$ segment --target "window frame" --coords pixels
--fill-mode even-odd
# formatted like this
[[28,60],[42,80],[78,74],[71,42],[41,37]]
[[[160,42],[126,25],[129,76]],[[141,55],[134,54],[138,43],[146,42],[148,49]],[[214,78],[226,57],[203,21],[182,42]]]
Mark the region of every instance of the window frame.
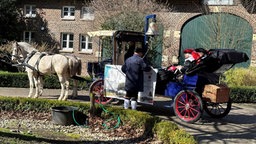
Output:
[[[61,33],[61,49],[64,51],[73,51],[74,47],[74,34],[72,33],[65,32]],[[67,37],[64,41],[64,35],[68,35],[65,37]],[[70,37],[72,34],[73,38],[71,41]],[[66,42],[66,47],[64,47],[64,42]],[[72,43],[72,47],[70,47],[70,43]]]
[[[24,13],[24,17],[29,18],[35,18],[36,16],[36,5],[25,4],[24,7],[24,11],[23,11]],[[29,7],[29,11],[26,10],[28,10],[27,7]]]
[[[34,41],[35,39],[35,32],[33,31],[24,31],[23,34],[23,41],[26,42],[30,43]],[[26,38],[26,34],[28,33],[28,38]]]
[[[62,15],[61,14],[62,18],[62,19],[73,20],[75,19],[75,10],[75,6],[63,6],[62,9],[62,13],[61,11]],[[66,11],[65,10],[65,8],[68,8],[68,10]],[[74,11],[72,11],[71,12],[72,7],[74,10]],[[66,13],[67,11],[67,15],[65,15],[65,11]],[[73,14],[72,16],[72,12],[73,12]]]
[[92,7],[87,7],[85,6],[81,8],[81,14],[80,18],[83,20],[94,20],[95,16],[94,15],[94,11]]
[[[93,45],[92,47],[93,44],[92,37],[88,36],[90,35],[84,34],[80,34],[79,42],[80,44],[79,48],[81,52],[88,53],[92,53],[93,51]],[[83,36],[84,38],[86,40],[83,40]],[[83,43],[84,45],[86,47],[83,47]]]
[[235,5],[234,0],[205,0],[202,2],[206,5]]

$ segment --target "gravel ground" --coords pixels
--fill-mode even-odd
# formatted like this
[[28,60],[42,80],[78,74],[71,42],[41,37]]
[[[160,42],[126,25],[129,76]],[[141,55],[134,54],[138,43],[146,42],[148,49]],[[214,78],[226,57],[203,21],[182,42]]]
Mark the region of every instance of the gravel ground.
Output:
[[[73,126],[75,125],[66,126],[55,124],[51,119],[51,114],[45,113],[38,113],[28,112],[30,113],[11,112],[1,111],[0,114],[1,114],[0,123],[0,128],[8,129],[15,134],[23,134],[31,136],[35,136],[34,140],[25,141],[24,143],[84,143],[142,143],[157,143],[157,141],[154,141],[150,138],[142,138],[143,130],[139,129],[135,130],[126,126],[120,126],[119,128],[110,130],[104,130],[100,123],[103,121],[100,118],[92,120],[88,120],[92,122],[87,126]],[[0,134],[0,142],[6,142],[11,140],[8,140]],[[24,142],[18,141],[19,144]],[[13,139],[10,141],[14,141]]]

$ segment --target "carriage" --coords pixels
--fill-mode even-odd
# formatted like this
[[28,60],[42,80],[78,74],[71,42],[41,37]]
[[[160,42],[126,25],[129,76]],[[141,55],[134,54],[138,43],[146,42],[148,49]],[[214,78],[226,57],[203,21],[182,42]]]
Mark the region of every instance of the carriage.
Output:
[[224,72],[228,70],[238,63],[245,62],[249,59],[247,55],[243,52],[239,52],[233,49],[211,49],[205,58],[200,60],[200,62],[194,61],[196,64],[185,72],[185,74],[182,74],[182,78],[180,78],[179,74],[175,74],[175,72],[170,72],[166,70],[159,71],[159,77],[160,81],[164,81],[167,83],[167,87],[164,92],[164,95],[172,97],[173,101],[173,109],[177,117],[183,121],[189,123],[193,123],[197,121],[201,116],[204,110],[210,117],[216,118],[220,118],[225,117],[229,113],[231,109],[232,101],[230,97],[230,88],[226,85],[220,82],[220,78]]
[[[201,59],[200,62],[193,67],[186,71],[186,73],[181,75],[167,70],[167,68],[155,68],[150,72],[144,74],[144,92],[139,92],[138,102],[154,105],[154,98],[156,94],[171,98],[173,101],[172,107],[177,117],[183,121],[189,123],[194,123],[199,119],[204,111],[213,118],[221,118],[226,116],[231,110],[232,101],[229,96],[230,90],[226,85],[219,83],[219,79],[222,73],[233,67],[235,64],[247,61],[248,57],[245,53],[237,51],[233,49],[215,49],[209,50],[209,54],[205,59]],[[146,33],[130,31],[115,31],[107,36],[111,36],[113,49],[112,54],[111,61],[105,61],[98,63],[101,65],[103,77],[93,82],[90,87],[90,94],[95,102],[103,104],[108,104],[115,99],[122,100],[125,94],[124,87],[125,76],[121,71],[121,66],[124,62],[125,54],[132,55],[129,51],[135,47],[130,47],[130,43],[138,45],[148,46],[146,41],[148,40]],[[197,91],[199,79],[203,76],[208,75],[210,78],[215,78],[209,82],[204,84],[204,87],[200,87],[202,91]],[[103,54],[104,47],[101,50]]]
[[[226,116],[231,111],[232,101],[229,96],[231,90],[226,85],[219,82],[220,77],[223,73],[231,68],[238,63],[247,61],[249,57],[244,53],[235,51],[234,49],[215,49],[213,50],[209,50],[210,55],[198,64],[186,71],[186,74],[181,74],[176,71],[172,72],[167,70],[169,68],[159,68],[145,74],[145,80],[144,92],[140,92],[139,95],[138,102],[154,105],[154,98],[156,94],[171,98],[173,101],[172,107],[177,117],[183,121],[189,123],[193,123],[200,119],[203,112],[204,111],[213,118],[221,118]],[[112,65],[105,65],[104,78],[96,81],[91,85],[90,91],[95,97],[96,102],[103,104],[108,104],[115,98],[121,100],[125,93],[123,85],[125,78],[121,71],[120,61],[116,61],[116,63]],[[202,76],[211,79],[211,80],[204,84],[200,91],[195,90],[201,86],[199,84]],[[122,42],[127,42],[123,38]],[[151,80],[148,79],[149,76]]]

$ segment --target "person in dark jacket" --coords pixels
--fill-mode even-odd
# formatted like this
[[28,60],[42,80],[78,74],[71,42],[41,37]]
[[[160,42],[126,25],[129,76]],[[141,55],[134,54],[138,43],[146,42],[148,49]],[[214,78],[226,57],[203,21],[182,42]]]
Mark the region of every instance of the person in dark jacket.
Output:
[[144,49],[140,48],[136,48],[134,52],[133,56],[129,57],[125,62],[121,69],[123,73],[127,74],[126,75],[125,87],[126,93],[126,94],[124,102],[124,108],[127,109],[128,109],[130,104],[130,99],[131,101],[131,103],[132,109],[136,109],[137,104],[138,92],[142,92],[143,90],[143,72],[146,71],[150,71],[151,69],[151,67],[145,62],[143,58],[142,58],[145,52]]

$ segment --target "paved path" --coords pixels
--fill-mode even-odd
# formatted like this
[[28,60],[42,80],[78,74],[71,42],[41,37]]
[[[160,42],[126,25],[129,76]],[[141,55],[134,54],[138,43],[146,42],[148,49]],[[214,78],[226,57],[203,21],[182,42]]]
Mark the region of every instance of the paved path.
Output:
[[[236,103],[232,105],[231,112],[225,117],[221,119],[213,119],[209,117],[205,114],[203,116],[203,120],[199,121],[194,124],[190,124],[182,122],[174,115],[173,111],[168,108],[162,106],[169,103],[169,99],[161,97],[156,97],[156,105],[152,106],[148,105],[142,105],[137,109],[139,110],[151,113],[153,115],[159,116],[164,119],[168,120],[173,121],[190,133],[196,137],[200,144],[256,144],[256,104],[240,104]],[[19,88],[8,88],[0,87],[0,96],[21,96],[26,97],[28,93],[29,89]],[[44,89],[43,98],[57,99],[60,92],[60,89]],[[81,101],[85,101],[85,102],[89,101],[88,92],[84,91],[78,91],[78,100]]]

